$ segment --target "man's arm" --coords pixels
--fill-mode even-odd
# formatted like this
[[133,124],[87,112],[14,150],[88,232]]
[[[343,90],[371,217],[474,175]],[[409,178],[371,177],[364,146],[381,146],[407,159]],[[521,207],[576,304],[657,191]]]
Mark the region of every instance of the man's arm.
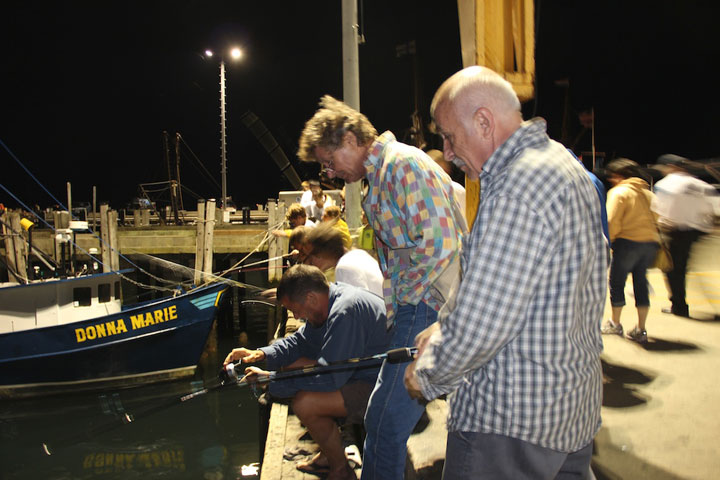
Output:
[[[358,315],[364,314],[352,308],[349,312],[331,316],[327,321],[329,322],[327,331],[323,337],[323,344],[315,358],[321,358],[328,363],[362,356],[367,339],[367,331]],[[285,393],[300,390],[323,392],[337,391],[354,375],[354,369],[345,369],[332,371],[282,380],[282,388]]]
[[319,349],[318,343],[314,338],[317,334],[306,324],[300,327],[296,332],[289,336],[278,340],[271,345],[259,348],[265,354],[269,368],[275,370],[291,364],[300,358],[305,357],[313,359],[317,357]]

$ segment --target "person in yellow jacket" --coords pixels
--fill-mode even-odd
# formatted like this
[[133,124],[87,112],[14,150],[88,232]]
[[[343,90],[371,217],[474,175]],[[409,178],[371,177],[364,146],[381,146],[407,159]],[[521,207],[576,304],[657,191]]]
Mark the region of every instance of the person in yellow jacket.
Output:
[[656,225],[657,216],[650,208],[654,196],[643,176],[638,163],[622,157],[611,162],[606,167],[609,182],[614,186],[608,191],[607,208],[610,240],[612,251],[612,257],[609,281],[612,318],[603,325],[601,333],[623,335],[623,329],[620,319],[625,302],[624,288],[628,274],[632,273],[635,302],[638,318],[637,326],[626,335],[629,339],[642,343],[648,342],[645,325],[650,303],[646,271],[652,265],[659,247],[659,236]]

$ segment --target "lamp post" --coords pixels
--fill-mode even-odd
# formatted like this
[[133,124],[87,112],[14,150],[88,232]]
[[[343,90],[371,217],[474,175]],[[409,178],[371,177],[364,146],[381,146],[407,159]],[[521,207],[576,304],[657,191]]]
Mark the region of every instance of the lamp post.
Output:
[[[225,65],[224,57],[221,54],[220,65],[220,116],[221,138],[221,202],[220,202],[223,212],[226,208],[227,204],[227,161],[226,156],[227,152],[226,143],[226,105],[225,100],[226,92]],[[242,57],[242,52],[238,47],[231,49],[230,54],[231,58],[236,60]],[[212,50],[206,50],[205,53],[208,58],[213,56]]]

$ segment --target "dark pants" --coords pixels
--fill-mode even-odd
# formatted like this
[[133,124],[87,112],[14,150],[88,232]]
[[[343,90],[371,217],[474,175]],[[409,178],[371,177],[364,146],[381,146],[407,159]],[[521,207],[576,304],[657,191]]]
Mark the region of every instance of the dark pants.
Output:
[[657,253],[659,246],[656,242],[636,242],[621,238],[614,241],[612,246],[613,252],[609,280],[611,306],[616,307],[625,306],[626,302],[624,292],[627,275],[632,273],[635,302],[635,307],[649,307],[649,293],[646,275],[647,268],[651,265]]
[[666,274],[670,290],[670,300],[672,304],[672,313],[677,315],[688,316],[688,306],[686,302],[686,279],[687,267],[691,249],[693,243],[697,241],[704,233],[697,230],[674,230],[667,233],[668,246],[673,262],[673,270]]
[[590,466],[592,453],[592,442],[575,452],[565,453],[542,447],[517,439],[495,434],[453,431],[448,433],[446,456],[442,480],[464,480],[469,479],[486,480],[542,480],[559,479],[590,480],[595,478]]

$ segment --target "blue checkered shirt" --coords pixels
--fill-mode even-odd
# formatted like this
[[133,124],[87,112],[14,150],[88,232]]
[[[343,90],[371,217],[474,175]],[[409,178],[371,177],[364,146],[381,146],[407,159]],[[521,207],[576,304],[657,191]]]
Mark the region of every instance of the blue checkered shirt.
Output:
[[427,400],[449,392],[448,430],[499,434],[560,451],[573,452],[588,444],[599,429],[602,387],[600,326],[606,295],[606,271],[608,254],[602,230],[600,202],[592,183],[582,166],[558,143],[548,138],[544,119],[528,120],[488,159],[481,172],[482,200],[469,240],[464,244],[462,262],[464,277],[457,293],[455,309],[442,319],[441,330],[434,335],[417,364],[417,379]]

